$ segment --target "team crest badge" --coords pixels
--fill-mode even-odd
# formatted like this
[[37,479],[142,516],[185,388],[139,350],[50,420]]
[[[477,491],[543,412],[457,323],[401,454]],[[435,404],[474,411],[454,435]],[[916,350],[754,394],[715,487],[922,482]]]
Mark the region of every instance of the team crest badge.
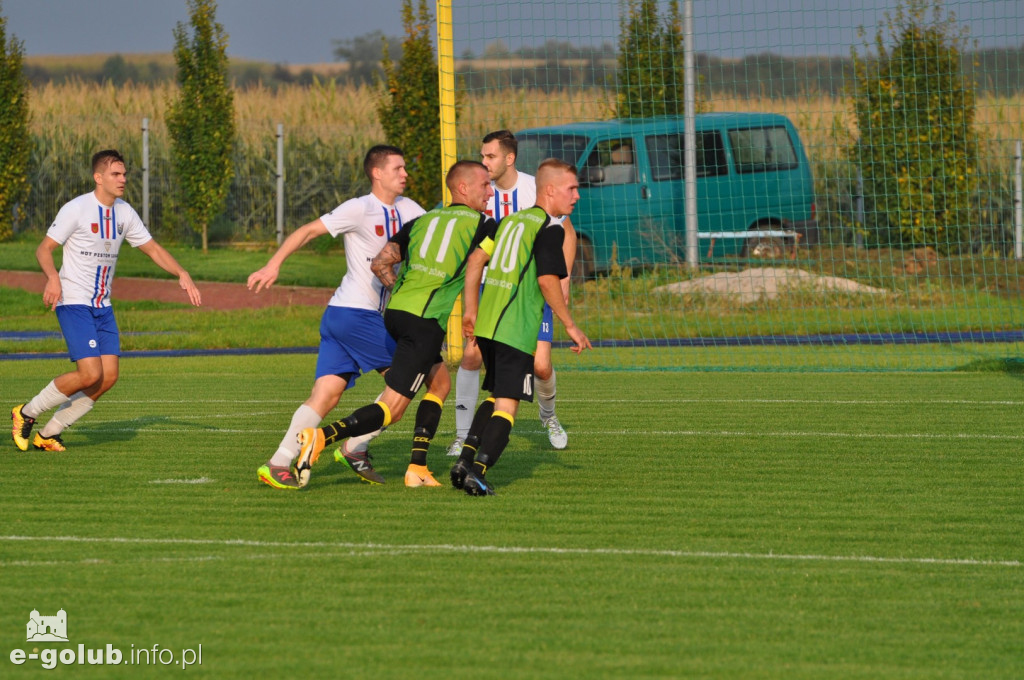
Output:
[[118,223],[117,226],[117,231],[118,235],[119,235],[123,234],[124,230],[124,223]]
[[91,229],[92,233],[97,234],[99,233],[99,224],[97,223],[91,223]]
[[379,236],[384,236],[385,234],[385,229],[383,225],[375,225],[376,235]]

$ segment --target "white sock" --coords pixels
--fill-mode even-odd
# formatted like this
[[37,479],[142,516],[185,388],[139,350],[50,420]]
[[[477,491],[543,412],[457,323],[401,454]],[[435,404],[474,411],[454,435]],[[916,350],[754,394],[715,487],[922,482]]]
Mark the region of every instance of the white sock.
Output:
[[465,440],[473,421],[480,390],[479,374],[480,370],[468,370],[460,367],[457,373],[456,386],[456,403],[455,407],[456,435],[458,439]]
[[268,463],[273,466],[278,467],[289,466],[299,454],[299,446],[297,440],[298,434],[304,429],[318,426],[323,417],[306,404],[302,404],[294,413],[289,427],[281,441],[277,450]]
[[23,415],[33,418],[37,418],[43,413],[69,400],[69,397],[56,388],[54,381],[51,381],[45,388],[23,407]]
[[47,438],[61,434],[64,430],[72,425],[91,410],[95,404],[94,400],[86,396],[84,392],[79,391],[70,397],[70,401],[64,403],[55,413],[51,419],[40,431],[40,436]]
[[540,419],[545,422],[555,415],[556,377],[554,369],[552,369],[552,374],[548,379],[544,380],[535,377],[535,390],[538,400]]
[[383,432],[384,427],[371,433],[347,439],[344,443],[344,450],[348,452],[366,452],[369,447],[369,443]]

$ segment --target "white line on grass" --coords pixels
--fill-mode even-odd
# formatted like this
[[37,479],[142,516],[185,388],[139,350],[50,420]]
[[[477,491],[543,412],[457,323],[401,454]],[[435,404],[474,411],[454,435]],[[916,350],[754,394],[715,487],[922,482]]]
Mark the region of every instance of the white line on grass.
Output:
[[[894,439],[955,440],[1020,441],[1024,440],[1024,435],[971,433],[855,433],[809,431],[783,431],[779,432],[753,431],[652,430],[644,430],[642,434],[658,436],[713,437],[746,437],[769,438],[780,437],[846,439]],[[104,428],[101,423],[95,423],[89,427],[83,427],[79,431],[84,433],[93,432],[97,433],[112,432],[155,434],[184,433],[195,433],[200,430],[206,437],[220,434],[231,435],[245,433],[279,433],[279,429],[236,429],[220,428],[206,429],[197,424],[197,428],[178,428],[146,427],[141,429],[135,428]],[[589,430],[587,434],[604,436],[635,435],[637,430]],[[390,434],[412,434],[412,430],[389,429]],[[541,433],[547,430],[532,429],[520,431],[524,433]]]
[[[789,399],[745,398],[645,398],[643,404],[703,403],[804,404],[824,405],[828,404],[845,405],[993,405],[1018,406],[1024,405],[1024,401],[1010,400],[925,399]],[[294,404],[296,399],[204,399],[202,403],[259,404]],[[185,399],[105,400],[106,404],[194,404],[195,400]],[[636,399],[598,398],[601,403],[638,403]],[[567,398],[559,398],[559,402],[592,404],[594,399]]]
[[27,567],[31,568],[63,566],[144,564],[221,562],[231,560],[240,560],[257,562],[262,561],[301,559],[305,560],[324,559],[332,560],[345,557],[364,557],[373,555],[392,556],[415,553],[410,550],[384,550],[347,549],[340,551],[319,551],[307,553],[288,553],[239,555],[232,557],[220,555],[199,555],[187,557],[134,557],[129,559],[91,558],[60,560],[14,560],[8,561],[0,560],[0,567]]
[[[26,536],[0,536],[0,542],[40,542],[135,545],[185,545],[230,547],[335,549],[376,553],[482,553],[505,554],[541,554],[560,555],[665,557],[689,559],[799,561],[958,566],[997,567],[1021,568],[1024,563],[1018,560],[989,560],[966,558],[892,557],[861,555],[830,555],[699,551],[600,548],[569,548],[547,547],[455,545],[450,544],[428,545],[403,545],[338,542],[287,542],[232,539],[140,538],[136,537]],[[14,566],[18,561],[5,562],[0,560],[0,564]]]
[[200,484],[211,483],[217,481],[210,478],[204,477],[189,479],[174,479],[152,480],[148,483],[155,484]]

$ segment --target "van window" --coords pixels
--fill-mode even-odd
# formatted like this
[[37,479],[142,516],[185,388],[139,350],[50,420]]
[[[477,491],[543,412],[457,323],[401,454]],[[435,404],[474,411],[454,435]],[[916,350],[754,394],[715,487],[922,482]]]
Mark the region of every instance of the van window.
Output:
[[796,168],[798,164],[796,152],[787,130],[783,127],[772,127],[728,131],[729,140],[733,150],[737,173],[748,173],[783,170]]
[[534,174],[542,161],[548,158],[558,158],[578,168],[580,167],[580,158],[589,143],[589,138],[582,135],[558,134],[525,134],[518,137],[517,167],[530,174]]
[[[652,168],[652,181],[682,180],[684,176],[684,134],[673,134],[648,136],[645,141]],[[703,177],[721,175],[728,172],[722,136],[717,130],[696,132],[696,176]]]
[[586,169],[601,168],[601,173],[588,173],[589,183],[595,186],[635,183],[637,179],[637,174],[635,162],[635,154],[632,139],[625,139],[605,140],[598,142],[586,161]]

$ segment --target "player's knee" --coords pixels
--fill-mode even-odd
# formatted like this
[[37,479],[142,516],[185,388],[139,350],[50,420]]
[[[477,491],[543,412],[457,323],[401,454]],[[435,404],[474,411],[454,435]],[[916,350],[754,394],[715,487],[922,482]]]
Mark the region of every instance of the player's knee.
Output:
[[553,374],[553,368],[551,364],[535,364],[534,369],[534,375],[536,380],[541,381],[549,380]]
[[101,380],[101,388],[104,392],[109,390],[115,385],[118,380],[119,376],[116,372],[111,373],[109,372],[105,372]]
[[100,385],[104,378],[104,373],[102,368],[99,364],[94,365],[91,363],[84,364],[79,363],[77,370],[80,383],[83,389],[91,388]]
[[482,355],[478,347],[474,345],[467,347],[464,352],[460,364],[460,368],[467,370],[479,370],[482,366]]

